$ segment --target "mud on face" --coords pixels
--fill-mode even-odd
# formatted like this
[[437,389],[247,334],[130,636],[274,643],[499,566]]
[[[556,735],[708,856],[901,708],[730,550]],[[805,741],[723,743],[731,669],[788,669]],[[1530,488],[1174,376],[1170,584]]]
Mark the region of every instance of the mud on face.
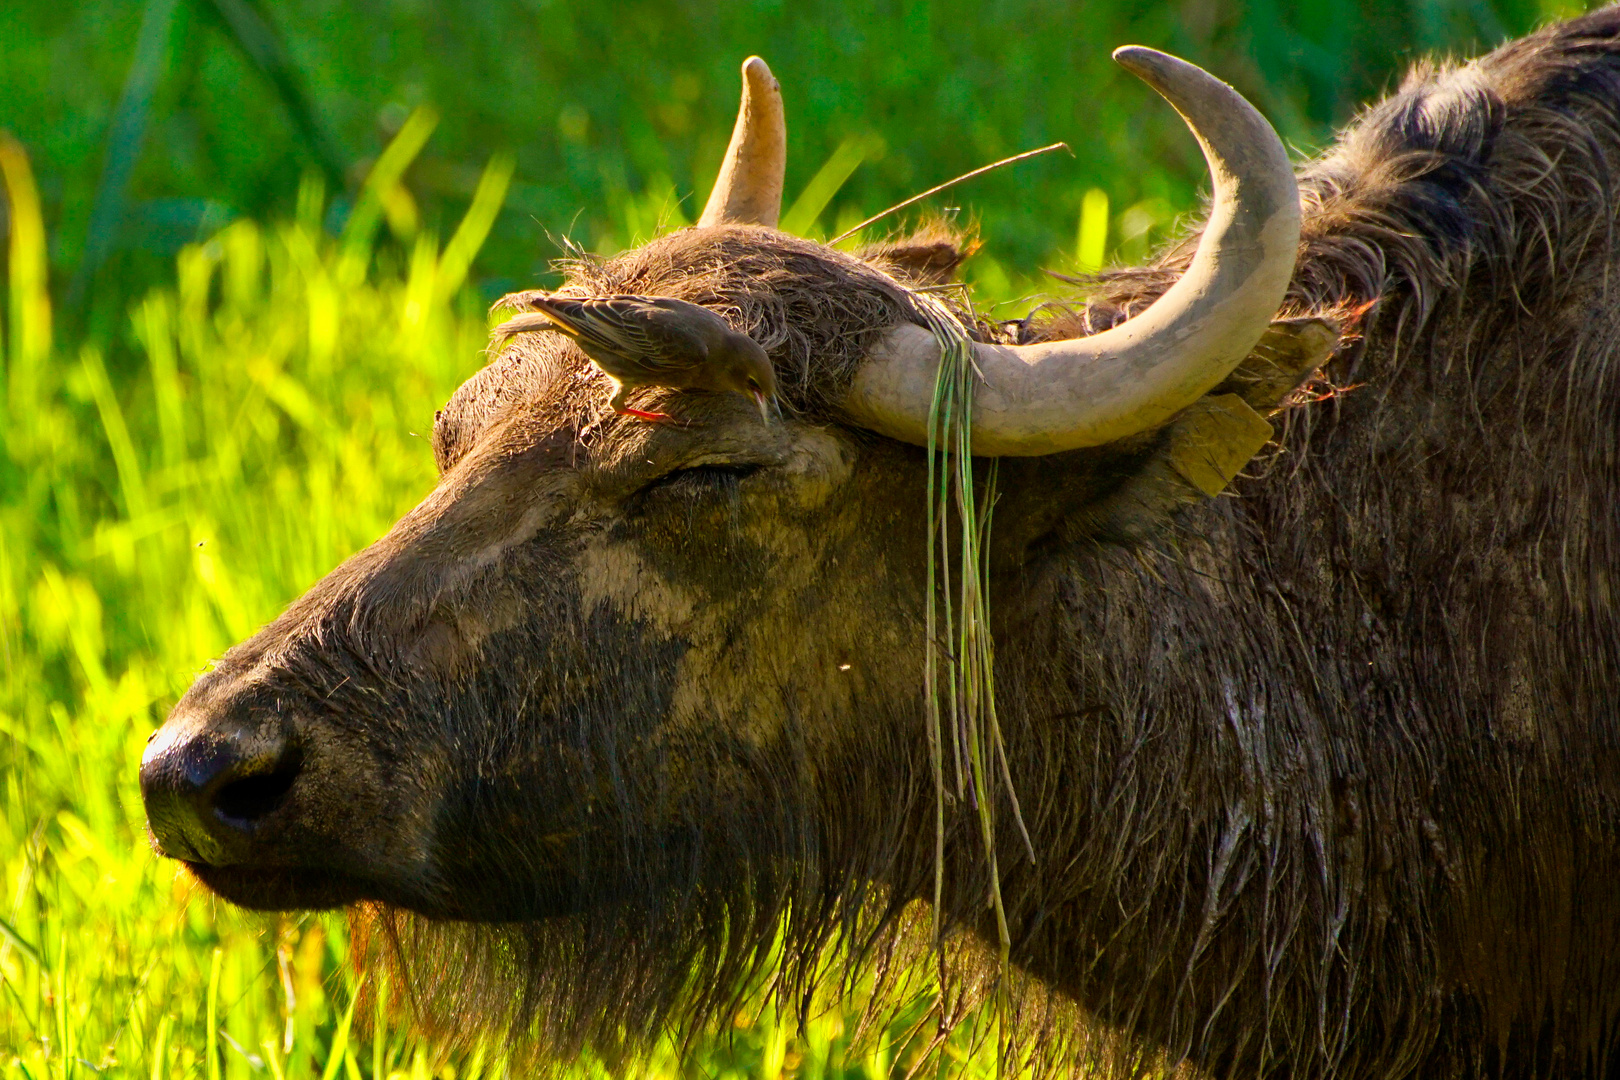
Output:
[[[895,757],[870,746],[885,714],[910,710],[911,681],[873,677],[916,670],[921,528],[913,507],[921,455],[829,424],[808,387],[857,359],[866,334],[892,322],[904,295],[890,278],[854,260],[761,230],[724,229],[700,243],[683,233],[613,262],[575,267],[577,289],[685,293],[750,326],[784,370],[791,416],[767,425],[735,395],[641,391],[671,422],[653,424],[607,412],[608,384],[567,341],[533,334],[472,378],[439,415],[433,442],[442,473],[438,487],[382,539],[332,572],[269,627],[232,651],[184,697],[149,749],[141,773],[157,844],[231,901],[270,910],[380,901],[436,918],[518,920],[550,916],[735,874],[735,862],[802,854],[814,826],[815,778],[830,769]],[[713,822],[761,822],[716,839]]]

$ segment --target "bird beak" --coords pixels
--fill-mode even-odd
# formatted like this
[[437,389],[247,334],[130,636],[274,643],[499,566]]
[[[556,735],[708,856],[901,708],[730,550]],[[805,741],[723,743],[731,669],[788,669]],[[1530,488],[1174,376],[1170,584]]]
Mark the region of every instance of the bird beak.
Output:
[[763,392],[757,389],[752,391],[752,395],[759,409],[762,420],[768,427],[770,423],[769,400]]

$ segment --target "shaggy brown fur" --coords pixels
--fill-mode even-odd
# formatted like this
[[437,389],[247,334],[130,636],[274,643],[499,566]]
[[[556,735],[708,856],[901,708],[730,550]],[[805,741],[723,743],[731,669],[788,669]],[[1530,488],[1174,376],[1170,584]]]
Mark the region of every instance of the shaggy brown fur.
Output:
[[[1615,610],[1619,316],[1611,302],[1613,186],[1620,146],[1620,9],[1547,29],[1467,67],[1420,73],[1305,171],[1306,231],[1289,309],[1367,320],[1329,369],[1328,389],[1298,399],[1270,467],[1144,535],[1119,502],[1154,474],[1162,438],[1002,465],[992,579],[1002,728],[1036,863],[1010,828],[998,841],[1015,964],[1060,1002],[1029,988],[1012,1035],[1052,1064],[1088,1064],[1125,1074],[1187,1061],[1218,1077],[1615,1076],[1620,1053],[1620,614]],[[838,425],[837,396],[878,330],[911,314],[896,255],[865,262],[761,229],[680,232],[611,261],[574,264],[570,290],[669,294],[711,306],[768,347],[797,415],[779,437],[725,424],[720,403],[684,402],[689,428],[597,421],[607,390],[566,342],[523,341],[461,388],[434,434],[444,482],[426,503],[204,677],[175,711],[184,722],[291,716],[306,750],[287,798],[255,835],[257,861],[197,869],[224,896],[261,907],[366,900],[425,1013],[458,1024],[467,1009],[557,1056],[588,1044],[609,1052],[725,1020],[742,990],[777,970],[783,1001],[801,1007],[839,949],[858,960],[836,980],[906,952],[915,899],[932,894],[932,788],[919,705],[923,453]],[[1043,312],[1021,334],[1091,333],[1153,300],[1184,266],[1191,242],[1153,267],[1104,275],[1082,313]],[[970,807],[952,805],[943,922],[966,953],[987,927],[985,865]],[[985,972],[969,954],[953,961],[931,1031],[949,1027]],[[358,799],[366,830],[402,838],[376,855],[317,801],[332,790]]]
[[[1300,260],[1286,310],[1368,320],[1296,410],[1268,474],[1239,484],[1241,499],[1183,521],[1184,553],[1091,578],[1110,611],[1175,609],[1194,620],[1241,612],[1233,626],[1169,639],[1218,640],[1187,674],[1180,661],[1155,680],[1155,634],[1082,603],[1077,638],[1092,642],[1132,635],[1114,647],[1088,647],[1083,684],[1117,686],[1093,707],[1152,715],[1159,761],[1181,761],[1150,782],[1166,791],[1221,789],[1224,812],[1176,851],[1203,851],[1199,867],[1162,865],[1136,878],[1108,859],[1093,888],[1159,914],[1198,877],[1206,905],[1195,939],[1230,919],[1248,924],[1241,947],[1202,957],[1146,918],[1117,924],[1110,946],[1144,972],[1157,963],[1227,972],[1202,987],[1210,1008],[1143,995],[1110,1011],[1138,1031],[1176,1030],[1197,1059],[1234,1064],[1255,1049],[1298,1072],[1613,1075],[1620,1036],[1620,929],[1614,890],[1620,793],[1620,638],[1611,581],[1620,551],[1616,441],[1615,183],[1620,174],[1620,10],[1610,9],[1545,30],[1466,66],[1416,69],[1395,96],[1373,108],[1300,178],[1305,211]],[[1150,304],[1187,265],[1194,237],[1152,267],[1101,274],[1084,309],[1044,311],[1027,336],[1097,332]],[[1231,774],[1218,779],[1200,758],[1196,729],[1230,747]],[[1287,808],[1274,797],[1279,783],[1316,794]],[[1153,798],[1142,777],[1110,798]],[[1287,880],[1302,864],[1315,866],[1316,884]],[[1265,1022],[1241,1002],[1268,1001]],[[1134,821],[1117,838],[1146,835]]]
[[883,270],[909,286],[938,286],[954,281],[956,270],[982,246],[977,239],[942,219],[935,219],[924,223],[906,237],[863,246],[857,253],[857,257]]

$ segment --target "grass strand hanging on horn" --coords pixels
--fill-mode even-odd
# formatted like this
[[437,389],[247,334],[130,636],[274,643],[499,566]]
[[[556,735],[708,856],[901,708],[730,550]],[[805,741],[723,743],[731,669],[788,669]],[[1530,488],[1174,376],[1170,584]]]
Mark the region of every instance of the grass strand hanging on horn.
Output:
[[995,703],[993,638],[990,624],[988,551],[992,510],[996,499],[997,461],[989,460],[983,492],[976,494],[971,439],[972,394],[976,379],[971,338],[959,317],[936,296],[913,292],[915,305],[939,345],[940,359],[928,424],[926,632],[924,682],[929,750],[936,796],[934,905],[935,935],[938,940],[943,895],[947,792],[945,739],[950,738],[956,796],[974,810],[985,853],[990,886],[987,902],[994,911],[998,934],[998,955],[1004,972],[1009,959],[1010,935],[1002,900],[996,846],[997,777],[1001,782],[1032,863],[1035,857],[1012,783]]

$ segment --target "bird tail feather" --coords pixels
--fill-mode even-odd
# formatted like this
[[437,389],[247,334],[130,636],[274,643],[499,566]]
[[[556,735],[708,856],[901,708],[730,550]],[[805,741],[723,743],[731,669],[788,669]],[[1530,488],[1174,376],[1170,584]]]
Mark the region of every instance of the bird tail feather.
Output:
[[497,337],[497,348],[503,347],[515,336],[522,333],[548,331],[562,332],[571,336],[578,336],[574,326],[543,309],[519,314],[496,326],[491,333]]

